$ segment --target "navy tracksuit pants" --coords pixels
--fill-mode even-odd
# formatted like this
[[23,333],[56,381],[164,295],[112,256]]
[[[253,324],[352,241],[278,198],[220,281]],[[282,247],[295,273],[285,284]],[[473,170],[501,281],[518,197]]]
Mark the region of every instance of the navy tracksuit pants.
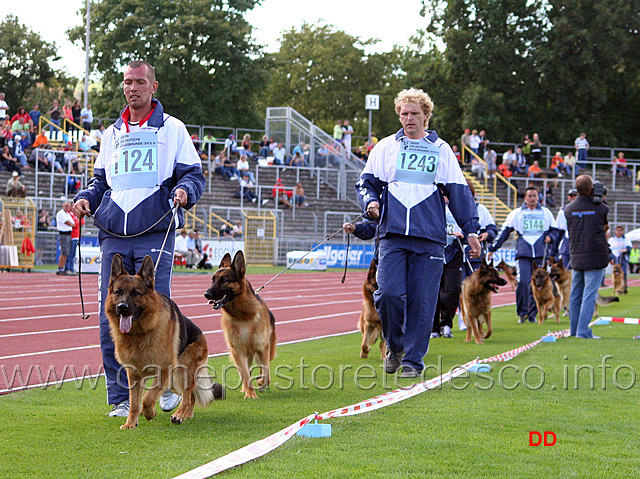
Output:
[[424,366],[423,358],[428,350],[444,261],[444,249],[442,245],[425,239],[396,235],[388,235],[380,240],[377,279],[379,288],[374,294],[375,305],[381,319],[384,337],[390,350],[397,353],[404,351],[402,365],[410,366],[422,372]]
[[[129,399],[129,392],[126,371],[115,358],[114,344],[110,335],[109,322],[104,311],[104,307],[108,291],[112,260],[116,253],[121,255],[125,269],[131,274],[136,274],[145,256],[151,256],[155,266],[166,232],[148,234],[133,238],[119,238],[101,234],[100,239],[100,249],[99,298],[99,309],[100,339],[109,404],[117,404]],[[170,290],[175,239],[175,234],[172,230],[168,235],[161,260],[156,273],[155,284],[156,290],[170,297]]]
[[531,288],[531,279],[534,260],[539,267],[543,262],[543,257],[535,258],[528,258],[522,257],[517,259],[517,273],[518,285],[516,289],[516,307],[518,317],[526,316],[531,321],[535,321],[538,313],[536,305]]

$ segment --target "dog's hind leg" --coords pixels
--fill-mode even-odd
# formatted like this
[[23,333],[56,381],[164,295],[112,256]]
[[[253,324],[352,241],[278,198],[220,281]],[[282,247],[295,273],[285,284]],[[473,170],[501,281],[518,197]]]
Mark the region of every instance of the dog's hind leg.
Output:
[[[193,418],[197,383],[196,380],[200,371],[198,370],[200,366],[206,364],[208,352],[205,338],[202,334],[198,340],[188,345],[178,358],[178,364],[173,373],[172,378],[172,387],[176,390],[182,392],[182,400],[178,410],[170,417],[173,424],[181,424],[186,418]],[[208,396],[212,396],[212,390]]]
[[365,323],[364,328],[361,349],[360,358],[367,358],[370,351],[370,346],[374,344],[378,336],[378,329],[373,325],[369,323]]
[[378,332],[380,343],[380,351],[381,359],[384,359],[386,356],[386,342],[384,338],[381,330],[378,331]]

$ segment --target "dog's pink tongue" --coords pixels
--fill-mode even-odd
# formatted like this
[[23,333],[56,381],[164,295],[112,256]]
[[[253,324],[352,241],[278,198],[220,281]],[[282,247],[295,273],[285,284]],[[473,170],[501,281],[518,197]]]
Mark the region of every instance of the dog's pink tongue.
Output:
[[131,330],[132,324],[132,316],[125,316],[121,315],[120,317],[120,321],[119,328],[122,333],[127,333]]

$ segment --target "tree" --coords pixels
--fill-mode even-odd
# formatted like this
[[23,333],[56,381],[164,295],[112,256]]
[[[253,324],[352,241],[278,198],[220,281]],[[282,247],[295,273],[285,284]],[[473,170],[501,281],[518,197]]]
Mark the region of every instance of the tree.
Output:
[[[311,25],[304,23],[299,30],[293,29],[283,34],[279,51],[270,57],[270,75],[264,94],[259,101],[263,106],[290,106],[330,133],[337,118],[355,120],[352,125],[359,136],[365,134],[368,128],[368,114],[365,109],[365,94],[385,95],[387,86],[395,77],[394,71],[399,65],[398,52],[365,55],[364,46],[375,44],[374,40],[361,40],[342,31],[337,31],[331,25]],[[383,115],[377,113],[373,116],[378,122]]]
[[38,84],[49,85],[55,79],[57,72],[51,68],[50,63],[59,59],[56,46],[41,39],[39,35],[31,31],[24,25],[20,24],[17,18],[12,15],[7,15],[0,25],[0,91],[6,92],[6,100],[13,114],[20,105],[27,107],[25,103],[27,92]]
[[[258,56],[259,51],[250,41],[251,26],[243,19],[243,13],[254,7],[259,0],[158,0],[151,2],[147,0],[104,0],[91,6],[91,64],[93,69],[102,74],[103,91],[95,102],[103,116],[116,116],[124,104],[121,86],[123,68],[131,61],[143,59],[154,65],[159,83],[158,97],[167,111],[190,123],[209,125],[223,124],[249,126],[255,125],[260,120],[253,108],[254,95],[263,85],[264,72],[256,69],[260,64],[251,58]],[[70,40],[78,42],[84,41],[84,26],[78,26],[68,32]]]

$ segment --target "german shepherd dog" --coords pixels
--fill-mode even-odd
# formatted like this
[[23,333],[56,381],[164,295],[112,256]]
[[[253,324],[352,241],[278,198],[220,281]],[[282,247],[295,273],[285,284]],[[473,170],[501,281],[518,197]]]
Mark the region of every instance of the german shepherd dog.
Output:
[[[491,292],[499,292],[496,286],[503,286],[507,284],[507,281],[500,277],[498,271],[491,265],[483,261],[480,268],[463,281],[460,297],[460,310],[467,328],[465,342],[470,342],[472,332],[476,344],[482,344],[484,340],[490,337],[493,331],[491,317]],[[487,325],[487,332],[483,334],[483,324],[485,321]]]
[[624,272],[620,264],[614,264],[612,273],[613,283],[613,294],[618,297],[621,294],[627,294],[627,283],[624,277]]
[[534,270],[531,277],[531,289],[538,311],[538,323],[542,325],[551,311],[556,316],[556,322],[560,322],[560,317],[561,293],[556,283],[551,278],[545,267],[539,267],[534,261]]
[[552,264],[549,274],[550,278],[554,281],[560,290],[561,300],[561,309],[564,309],[566,315],[568,311],[570,300],[571,286],[572,276],[569,270],[564,267],[563,259],[560,260]]
[[503,260],[496,266],[496,269],[504,271],[507,277],[508,282],[511,286],[513,292],[516,290],[518,284],[516,276],[516,270],[510,266]]
[[246,270],[245,258],[242,251],[237,251],[232,262],[230,254],[225,254],[221,261],[219,268],[213,275],[210,287],[203,294],[215,310],[222,308],[222,316],[221,323],[225,339],[230,351],[231,358],[239,371],[242,382],[242,390],[247,398],[258,399],[252,383],[249,369],[255,359],[262,371],[257,381],[261,391],[267,388],[270,382],[270,361],[274,359],[276,352],[275,318],[265,303],[254,291],[250,283],[245,276]]
[[[183,395],[180,407],[171,417],[171,422],[178,424],[194,415],[194,403],[203,406],[223,397],[223,389],[220,384],[212,382],[206,369],[208,354],[207,341],[199,328],[181,313],[177,305],[169,298],[155,290],[154,265],[150,256],[145,257],[136,275],[129,275],[125,269],[121,256],[117,254],[113,258],[105,309],[115,347],[115,356],[126,369],[129,385],[130,412],[122,429],[131,429],[137,427],[140,413],[149,421],[155,417],[155,402],[168,387]],[[150,389],[142,396],[145,378],[153,378]]]
[[371,262],[366,281],[363,286],[363,297],[364,299],[358,325],[359,329],[363,335],[360,356],[362,358],[367,358],[370,351],[370,347],[380,338],[380,348],[381,358],[384,359],[386,355],[386,344],[382,334],[382,327],[380,319],[374,304],[373,293],[379,288],[376,279],[377,263],[374,258]]

